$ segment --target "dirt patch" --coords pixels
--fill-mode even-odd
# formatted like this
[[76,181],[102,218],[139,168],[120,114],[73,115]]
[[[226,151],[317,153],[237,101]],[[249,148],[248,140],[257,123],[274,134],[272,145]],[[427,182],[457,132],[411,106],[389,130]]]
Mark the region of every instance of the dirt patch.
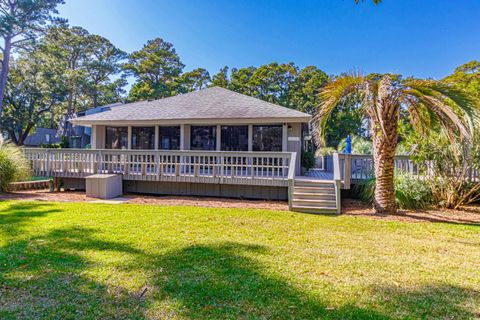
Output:
[[[364,203],[358,200],[348,199],[342,200],[342,214],[356,216],[361,216],[373,219],[392,221],[415,222],[438,222],[459,224],[480,225],[480,205],[468,206],[460,210],[438,209],[407,211],[400,211],[398,215],[391,215],[387,216],[375,214],[371,206]],[[224,208],[241,208],[275,210],[288,211],[288,205],[286,201],[272,201],[250,200],[204,197],[168,196],[157,196],[128,194],[121,197],[128,199],[128,203],[153,205],[172,206],[190,206]],[[0,200],[31,200],[59,202],[97,202],[98,199],[86,197],[84,192],[73,191],[57,192],[51,193],[46,190],[32,190],[30,191],[18,191],[4,194],[0,194]]]

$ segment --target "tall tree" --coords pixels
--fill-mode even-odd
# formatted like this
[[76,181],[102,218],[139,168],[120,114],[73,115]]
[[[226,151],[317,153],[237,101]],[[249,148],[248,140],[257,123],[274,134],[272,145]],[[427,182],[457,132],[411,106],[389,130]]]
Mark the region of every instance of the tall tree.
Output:
[[46,75],[45,62],[37,50],[23,55],[16,61],[12,61],[11,72],[7,82],[5,100],[5,105],[4,114],[1,121],[1,125],[9,134],[12,141],[18,145],[23,145],[25,140],[32,130],[40,121],[50,109],[53,106],[50,93],[53,88],[49,86]]
[[117,48],[107,39],[97,35],[87,35],[88,49],[88,57],[85,63],[86,75],[85,92],[91,99],[90,107],[95,108],[100,105],[104,105],[120,101],[123,92],[123,88],[126,84],[126,79],[122,76],[114,81],[111,78],[120,74],[122,70],[122,63],[126,58],[128,54]]
[[319,94],[323,86],[325,86],[329,79],[328,75],[326,73],[314,66],[307,66],[298,72],[291,86],[289,96],[291,107],[310,114],[314,112],[319,103]]
[[465,141],[471,139],[474,127],[480,124],[479,111],[478,105],[467,94],[441,82],[431,80],[403,79],[397,76],[389,75],[373,75],[365,77],[357,74],[340,76],[331,82],[322,90],[319,110],[314,119],[317,124],[317,139],[323,143],[326,124],[332,111],[341,104],[343,100],[355,95],[361,96],[361,109],[370,119],[373,145],[374,169],[376,184],[374,199],[374,207],[377,213],[393,214],[397,212],[394,189],[394,160],[398,138],[398,127],[401,109],[405,109],[415,129],[423,132],[438,125],[453,139],[459,138]]
[[294,63],[281,64],[274,62],[269,64],[256,67],[252,66],[238,69],[233,67],[229,76],[228,67],[222,68],[212,79],[212,85],[221,86],[240,93],[256,97],[260,99],[305,112],[312,113],[318,104],[318,94],[323,86],[328,82],[329,77],[321,70],[313,66],[308,66],[300,70]]
[[156,38],[147,42],[141,50],[136,51],[129,55],[128,61],[125,65],[125,70],[136,78],[136,82],[131,88],[128,99],[131,100],[157,99],[167,97],[175,94],[176,81],[181,74],[184,66],[171,43],[167,42],[160,38]]
[[40,42],[40,50],[46,58],[45,60],[52,72],[52,80],[56,80],[55,84],[63,83],[65,99],[61,106],[56,107],[52,110],[58,113],[55,121],[61,123],[62,134],[68,136],[72,133],[68,124],[68,120],[73,117],[76,112],[83,111],[101,105],[116,102],[123,99],[124,92],[123,88],[126,84],[126,80],[123,76],[121,67],[127,54],[117,48],[108,40],[97,35],[93,35],[81,27],[70,27],[65,24],[48,28],[45,36]]
[[212,78],[211,86],[217,86],[225,88],[227,88],[229,85],[228,70],[229,70],[228,66],[223,66],[225,67],[221,68],[219,72],[215,74]]
[[209,73],[206,69],[200,68],[187,72],[183,73],[177,80],[177,87],[176,91],[179,93],[185,93],[200,90],[206,88],[210,84],[211,80]]
[[66,112],[69,117],[76,112],[77,101],[81,97],[87,77],[87,71],[85,66],[89,58],[89,54],[90,50],[89,46],[88,31],[80,27],[70,27],[66,25],[50,27],[42,43],[44,52],[54,58],[51,62],[58,65],[64,70],[63,79],[68,91]]
[[468,92],[474,96],[478,99],[480,99],[480,61],[473,60],[456,68],[452,75],[449,76],[444,79],[445,82],[453,84],[455,86]]
[[256,95],[255,94],[255,90],[250,84],[250,80],[255,72],[256,68],[252,66],[244,68],[239,69],[235,68],[231,69],[230,81],[228,87],[228,89],[244,94],[252,96]]
[[38,32],[45,27],[46,24],[54,19],[52,15],[58,13],[56,8],[59,4],[63,4],[64,0],[0,0],[0,36],[4,39],[4,44],[0,49],[2,54],[0,76],[0,120],[2,115],[2,110],[5,92],[5,88],[9,72],[9,65],[12,49],[26,44],[36,38]]

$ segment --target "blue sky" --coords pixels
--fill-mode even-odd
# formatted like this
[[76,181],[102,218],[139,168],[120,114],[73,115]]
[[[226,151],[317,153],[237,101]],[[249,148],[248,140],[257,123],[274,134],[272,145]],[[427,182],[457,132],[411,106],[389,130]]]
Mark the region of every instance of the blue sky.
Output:
[[108,38],[118,47],[128,52],[140,49],[147,40],[159,37],[173,43],[187,70],[204,66],[212,75],[225,65],[238,67],[255,66],[272,62],[294,62],[300,66],[315,65],[329,74],[336,74],[356,68],[368,72],[392,72],[420,77],[441,78],[452,72],[455,67],[471,60],[480,60],[480,0],[386,0],[379,6],[372,6],[369,0],[363,5],[354,5],[354,0],[293,0],[289,1],[273,0],[220,0],[216,1],[200,0],[66,0],[66,4],[60,7],[60,14],[69,20],[70,24],[84,27],[89,31]]

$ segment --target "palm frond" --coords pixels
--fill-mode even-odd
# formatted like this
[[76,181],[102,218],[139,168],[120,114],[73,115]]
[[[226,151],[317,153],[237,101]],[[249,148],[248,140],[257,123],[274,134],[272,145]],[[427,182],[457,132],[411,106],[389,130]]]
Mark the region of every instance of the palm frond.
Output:
[[476,126],[480,126],[480,109],[477,101],[470,96],[465,92],[457,89],[447,84],[438,81],[430,80],[425,80],[412,79],[403,83],[408,89],[404,90],[406,94],[411,94],[418,98],[426,107],[431,108],[438,116],[440,112],[451,120],[450,126],[456,127],[463,137],[468,139],[472,137]]
[[358,93],[360,88],[364,83],[364,78],[360,73],[352,72],[352,73],[338,77],[324,87],[320,95],[320,102],[317,113],[314,116],[312,120],[314,132],[314,139],[319,146],[324,146],[326,125],[331,114],[334,108],[340,104],[342,100],[343,100],[354,94]]

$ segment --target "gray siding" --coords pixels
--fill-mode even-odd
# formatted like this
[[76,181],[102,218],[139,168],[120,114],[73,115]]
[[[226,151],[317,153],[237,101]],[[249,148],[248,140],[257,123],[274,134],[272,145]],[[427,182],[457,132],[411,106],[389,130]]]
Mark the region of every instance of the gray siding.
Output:
[[[288,187],[257,186],[239,185],[215,184],[189,183],[167,182],[139,181],[129,181],[123,180],[123,192],[130,193],[165,195],[194,196],[205,196],[231,198],[256,199],[267,200],[288,200]],[[66,190],[72,189],[81,190],[85,190],[85,179],[81,178],[62,178],[61,183]]]
[[[302,124],[300,123],[290,123],[289,126],[288,132],[288,136],[287,151],[290,152],[295,152],[297,153],[296,168],[296,174],[300,176],[301,164],[302,139]],[[298,141],[292,141],[297,139],[298,137]]]

